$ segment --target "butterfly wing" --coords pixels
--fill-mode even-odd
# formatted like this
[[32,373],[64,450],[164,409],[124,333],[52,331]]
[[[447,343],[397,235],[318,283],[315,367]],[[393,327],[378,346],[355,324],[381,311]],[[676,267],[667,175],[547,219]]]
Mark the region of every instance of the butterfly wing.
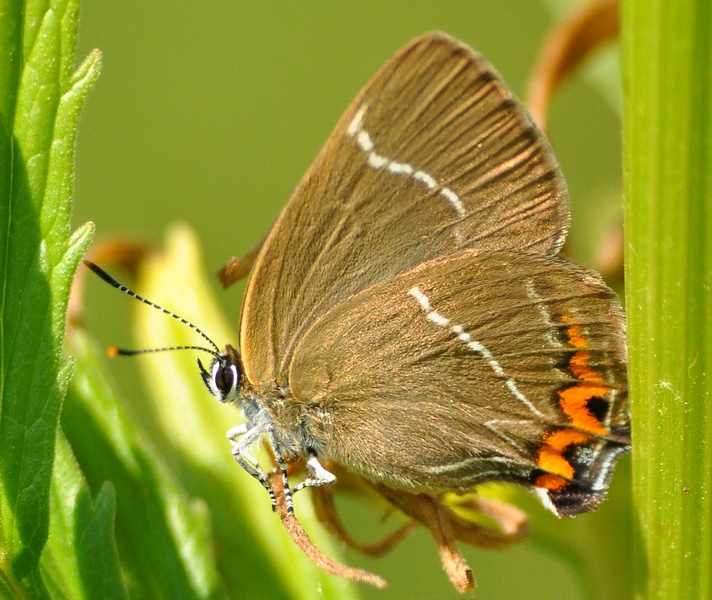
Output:
[[503,251],[467,251],[459,255],[426,263],[375,285],[339,303],[310,327],[295,350],[289,374],[292,396],[307,414],[315,414],[316,438],[323,440],[321,453],[369,479],[412,491],[467,490],[486,480],[516,480],[545,490],[559,514],[572,514],[589,509],[603,497],[616,457],[629,448],[624,327],[618,300],[597,276],[555,256]]
[[430,34],[418,39],[388,62],[351,104],[281,214],[265,242],[248,281],[241,319],[240,343],[246,375],[251,382],[274,381],[286,385],[286,370],[297,342],[306,329],[331,306],[381,280],[426,261],[471,248],[500,249],[527,249],[533,252],[556,253],[563,242],[568,224],[568,206],[565,185],[548,144],[492,68],[467,47],[441,34]]

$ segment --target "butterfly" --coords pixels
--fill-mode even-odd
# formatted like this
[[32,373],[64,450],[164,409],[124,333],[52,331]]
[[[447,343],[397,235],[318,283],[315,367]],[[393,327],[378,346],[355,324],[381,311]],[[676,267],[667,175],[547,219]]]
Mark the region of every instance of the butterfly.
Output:
[[[264,485],[276,503],[273,483],[250,449],[264,440],[271,448],[280,472],[288,510],[293,510],[287,465],[303,459],[308,475],[293,490],[330,485],[337,479],[327,466],[332,463],[390,493],[420,494],[467,493],[483,482],[509,481],[532,489],[552,512],[565,517],[594,509],[605,496],[617,458],[630,449],[624,316],[618,299],[598,275],[559,256],[570,220],[566,185],[549,144],[492,67],[466,45],[435,32],[416,39],[385,64],[350,105],[257,251],[252,254],[240,321],[239,344],[220,350],[212,343],[213,364],[199,369],[207,388],[220,401],[238,406],[246,420],[228,433],[237,462]],[[223,272],[223,283],[233,283],[242,267],[233,261]]]

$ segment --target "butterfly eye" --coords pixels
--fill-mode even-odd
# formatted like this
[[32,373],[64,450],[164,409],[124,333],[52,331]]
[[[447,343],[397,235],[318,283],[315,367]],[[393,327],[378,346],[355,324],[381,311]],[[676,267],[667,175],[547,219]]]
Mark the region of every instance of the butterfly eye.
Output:
[[239,374],[236,365],[226,357],[221,360],[216,360],[213,366],[213,379],[215,386],[220,393],[222,402],[230,402],[234,400],[239,382]]
[[206,371],[199,359],[198,363],[202,378],[206,386],[213,395],[219,400],[224,403],[233,402],[237,398],[241,375],[238,367],[228,356],[222,355],[215,358],[211,366],[210,372]]

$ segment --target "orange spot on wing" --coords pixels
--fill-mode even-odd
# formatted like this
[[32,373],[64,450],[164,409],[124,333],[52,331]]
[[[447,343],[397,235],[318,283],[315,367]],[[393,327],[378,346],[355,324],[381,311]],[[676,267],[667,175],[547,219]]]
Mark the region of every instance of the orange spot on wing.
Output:
[[567,449],[572,445],[585,443],[590,441],[591,437],[585,433],[580,432],[572,429],[561,429],[550,433],[546,436],[545,441],[546,444],[557,451],[562,452]]
[[[574,468],[562,454],[572,445],[581,444],[591,441],[591,437],[584,433],[571,429],[561,429],[548,434],[545,438],[542,446],[539,451],[537,458],[537,463],[540,468],[549,474],[559,476],[568,479],[572,479],[575,473]],[[544,484],[538,487],[546,487],[553,490]]]
[[538,476],[534,483],[534,486],[558,492],[565,488],[568,484],[567,480],[555,475],[547,473]]
[[540,468],[548,472],[553,473],[571,479],[574,475],[574,470],[570,463],[559,453],[547,446],[545,446],[540,449],[537,462]]
[[578,351],[569,359],[569,368],[575,377],[584,381],[593,382],[602,382],[603,378],[593,369],[589,365],[591,358],[591,353],[587,351]]
[[593,356],[582,325],[573,323],[574,317],[562,314],[561,321],[567,324],[566,333],[568,345],[575,350],[568,360],[567,367],[578,382],[557,391],[559,405],[570,420],[570,427],[555,430],[545,434],[538,452],[536,461],[539,468],[544,472],[535,479],[534,486],[558,492],[564,489],[576,475],[575,466],[564,456],[571,447],[590,443],[593,439],[592,435],[608,435],[610,432],[589,408],[590,401],[597,398],[604,398],[611,391],[610,387],[604,384],[604,378],[591,363]]
[[579,429],[600,435],[606,435],[610,432],[589,409],[587,405],[588,401],[597,397],[603,397],[609,390],[608,386],[594,385],[587,383],[580,383],[558,391],[559,401],[560,405],[565,413],[570,417],[572,425]]
[[[610,390],[606,385],[599,385],[604,381],[603,376],[590,366],[592,355],[590,351],[584,349],[588,347],[588,341],[584,336],[582,326],[578,324],[571,324],[565,329],[569,345],[575,348],[580,349],[569,358],[568,367],[573,376],[581,382],[558,392],[560,407],[570,417],[572,426],[599,435],[605,435],[610,432],[588,408],[588,401],[597,397],[604,397]],[[561,320],[565,323],[571,323],[574,318],[568,315],[562,315]]]
[[582,336],[582,329],[580,325],[572,325],[567,328],[567,334],[569,341],[570,345],[576,348],[584,348],[588,347],[588,343],[586,339]]

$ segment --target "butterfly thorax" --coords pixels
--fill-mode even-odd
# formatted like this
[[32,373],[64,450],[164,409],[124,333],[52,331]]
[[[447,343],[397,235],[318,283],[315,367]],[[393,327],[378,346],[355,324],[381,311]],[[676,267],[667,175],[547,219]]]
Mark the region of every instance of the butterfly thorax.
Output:
[[322,431],[324,426],[325,415],[322,408],[295,401],[288,387],[279,386],[274,382],[264,382],[254,385],[246,380],[235,402],[246,418],[248,430],[255,429],[268,439],[274,451],[290,461],[309,456],[309,455],[322,455],[324,444]]

